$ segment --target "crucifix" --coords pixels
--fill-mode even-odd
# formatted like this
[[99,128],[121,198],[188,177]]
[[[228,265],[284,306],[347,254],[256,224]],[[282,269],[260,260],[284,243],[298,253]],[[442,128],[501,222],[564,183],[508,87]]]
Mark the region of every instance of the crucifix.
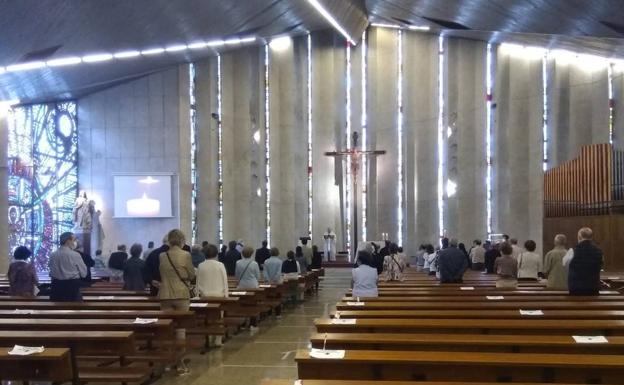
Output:
[[[370,156],[372,157],[385,154],[386,150],[360,150],[358,147],[358,143],[359,135],[357,131],[352,132],[352,147],[339,151],[324,152],[326,156],[343,159],[351,159],[352,190],[353,212],[353,224],[352,228],[353,232],[352,240],[357,246],[358,234],[358,185],[358,178],[361,156]],[[347,215],[351,215],[351,213],[347,213]]]

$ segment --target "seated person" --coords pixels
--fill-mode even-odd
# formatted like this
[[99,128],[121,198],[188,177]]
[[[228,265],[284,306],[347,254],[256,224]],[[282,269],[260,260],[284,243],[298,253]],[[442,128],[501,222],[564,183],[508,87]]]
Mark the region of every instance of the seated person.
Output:
[[13,256],[14,261],[10,264],[7,276],[9,280],[9,295],[13,296],[30,297],[34,297],[38,292],[37,286],[38,282],[38,278],[33,264],[28,262],[28,260],[32,254],[28,248],[24,246],[20,246],[15,249]]
[[358,251],[358,259],[359,267],[352,269],[352,294],[353,298],[366,297],[378,297],[378,292],[377,286],[378,276],[377,270],[373,265],[373,259],[371,253],[365,250]]

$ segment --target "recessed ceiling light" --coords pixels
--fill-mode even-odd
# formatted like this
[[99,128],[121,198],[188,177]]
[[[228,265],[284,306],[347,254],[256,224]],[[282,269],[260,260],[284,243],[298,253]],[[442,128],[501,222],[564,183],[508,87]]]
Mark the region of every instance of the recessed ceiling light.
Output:
[[6,71],[9,72],[14,72],[38,69],[46,66],[45,62],[41,61],[37,61],[35,62],[30,62],[11,65],[6,67]]
[[140,54],[140,52],[136,50],[132,50],[128,51],[123,51],[113,54],[114,58],[119,59],[131,58],[138,57]]
[[170,46],[165,48],[165,51],[168,52],[177,52],[182,51],[187,49],[187,45],[173,45],[175,46]]
[[46,62],[47,66],[54,67],[61,66],[65,66],[78,64],[82,62],[82,59],[79,57],[68,57],[66,58],[62,58],[50,60]]
[[401,29],[401,26],[393,24],[381,23],[371,23],[371,26],[376,27],[382,28]]
[[194,42],[189,44],[188,47],[190,49],[202,49],[208,47],[208,43],[207,43],[203,41],[198,41],[200,42]]
[[211,47],[221,46],[225,44],[226,43],[222,40],[213,40],[215,41],[210,41],[206,44]]
[[233,38],[224,41],[224,44],[228,45],[239,44],[241,43],[241,39],[239,38]]
[[102,54],[96,54],[84,56],[82,57],[82,61],[87,63],[91,63],[100,62],[111,60],[113,59],[113,55],[104,53]]
[[243,44],[244,43],[254,42],[256,39],[256,37],[252,37],[247,37],[239,39],[239,43]]
[[270,40],[269,47],[272,49],[276,51],[283,51],[287,49],[291,46],[291,40],[290,36],[282,36]]
[[141,54],[145,56],[160,54],[165,52],[165,49],[163,48],[151,48],[153,49],[149,49],[141,51]]

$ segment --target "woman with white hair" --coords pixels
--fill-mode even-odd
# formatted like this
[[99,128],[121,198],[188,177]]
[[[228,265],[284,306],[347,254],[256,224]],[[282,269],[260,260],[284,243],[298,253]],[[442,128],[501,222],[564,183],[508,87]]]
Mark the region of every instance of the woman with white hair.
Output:
[[547,288],[559,290],[568,290],[568,270],[564,267],[562,262],[567,252],[566,245],[566,236],[562,234],[557,234],[554,239],[554,248],[545,255],[544,262],[543,272],[547,279]]

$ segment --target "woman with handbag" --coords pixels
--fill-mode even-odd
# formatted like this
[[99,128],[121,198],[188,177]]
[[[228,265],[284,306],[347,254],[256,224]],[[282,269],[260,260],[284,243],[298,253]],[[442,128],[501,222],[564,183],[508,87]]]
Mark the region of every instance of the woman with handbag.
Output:
[[[169,232],[167,237],[169,247],[168,251],[164,252],[159,255],[159,266],[161,278],[159,291],[159,295],[161,306],[161,310],[166,311],[178,310],[179,311],[188,311],[190,307],[190,298],[194,296],[192,282],[195,278],[195,272],[190,253],[182,249],[185,243],[185,236],[180,230],[174,229]],[[189,372],[181,358],[177,366],[178,374],[185,374]],[[186,341],[185,329],[176,329],[176,339],[182,341]]]

